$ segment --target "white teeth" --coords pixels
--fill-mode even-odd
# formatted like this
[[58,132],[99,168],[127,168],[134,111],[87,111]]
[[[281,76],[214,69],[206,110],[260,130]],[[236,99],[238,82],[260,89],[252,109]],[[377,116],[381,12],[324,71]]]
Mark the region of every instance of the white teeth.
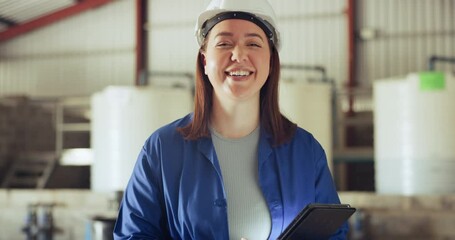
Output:
[[248,71],[232,71],[234,72],[229,72],[229,75],[232,76],[246,76],[250,75],[250,72]]

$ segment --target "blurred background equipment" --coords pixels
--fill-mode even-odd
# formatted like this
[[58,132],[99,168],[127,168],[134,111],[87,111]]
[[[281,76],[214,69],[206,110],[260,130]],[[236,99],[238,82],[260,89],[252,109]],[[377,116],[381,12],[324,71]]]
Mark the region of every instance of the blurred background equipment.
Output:
[[376,81],[374,88],[375,112],[375,149],[376,189],[378,193],[387,194],[442,194],[455,192],[455,179],[453,174],[455,170],[455,79],[453,73],[433,72],[410,73],[406,76]]
[[192,111],[192,96],[190,90],[183,88],[132,87],[111,86],[92,96],[92,148],[94,152],[94,159],[91,172],[91,189],[95,191],[116,191],[124,189],[128,181],[140,150],[149,135],[163,125],[182,117]]
[[115,225],[116,219],[117,218],[109,218],[101,216],[95,216],[90,220],[90,224],[88,232],[85,240],[109,240],[113,239],[113,233]]
[[[284,75],[289,74],[288,71],[298,71],[301,79],[290,77],[281,79],[279,89],[279,101],[280,109],[284,115],[301,127],[312,133],[316,138],[325,150],[329,166],[332,170],[333,160],[332,161],[333,152],[333,120],[335,108],[333,105],[334,93],[333,81],[329,81],[324,67],[320,66],[298,65],[282,65],[282,71]],[[311,75],[306,77],[307,72],[317,72],[320,76],[315,77]]]
[[25,235],[27,240],[50,240],[55,239],[54,236],[56,234],[60,231],[58,227],[54,225],[53,209],[55,204],[53,203],[37,203],[35,204],[29,204],[27,210],[27,214],[25,220],[25,226],[21,229]]

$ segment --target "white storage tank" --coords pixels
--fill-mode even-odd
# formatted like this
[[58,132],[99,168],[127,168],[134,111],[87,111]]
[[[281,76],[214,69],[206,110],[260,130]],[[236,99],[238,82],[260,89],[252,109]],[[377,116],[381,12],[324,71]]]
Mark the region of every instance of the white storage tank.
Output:
[[279,87],[280,91],[279,96],[279,104],[281,112],[292,121],[296,123],[299,127],[303,128],[313,134],[325,150],[327,156],[329,167],[332,169],[333,136],[332,131],[332,86],[330,83],[320,82],[309,83],[304,81],[300,81],[282,80]]
[[455,193],[455,85],[454,76],[449,73],[435,72],[411,73],[402,78],[379,80],[374,82],[374,97],[375,107],[374,111],[375,153],[375,184],[377,193],[410,195],[423,194],[440,194]]
[[92,148],[94,152],[94,160],[91,170],[91,187],[93,191],[108,192],[124,190],[128,181],[140,150],[148,136],[157,129],[162,126],[184,116],[192,111],[192,95],[189,89],[177,88],[140,87],[124,86],[110,86],[92,96],[92,129],[91,134]]

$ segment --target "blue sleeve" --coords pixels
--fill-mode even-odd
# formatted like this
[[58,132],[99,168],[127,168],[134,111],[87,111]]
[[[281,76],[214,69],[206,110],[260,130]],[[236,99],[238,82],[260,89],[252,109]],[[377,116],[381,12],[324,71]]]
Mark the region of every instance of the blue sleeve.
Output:
[[[316,165],[317,173],[315,186],[316,190],[316,202],[327,203],[340,203],[340,201],[336,189],[332,176],[328,167],[326,156],[322,149],[322,153],[318,160]],[[333,240],[338,240],[347,239],[347,234],[349,230],[349,226],[347,222],[345,222],[330,239]]]
[[114,230],[114,239],[164,239],[168,238],[167,234],[163,231],[164,227],[164,220],[165,215],[162,208],[163,202],[162,197],[161,170],[158,152],[152,149],[151,154],[148,154],[145,146],[141,151],[139,155],[131,177],[125,191],[120,207],[117,221]]

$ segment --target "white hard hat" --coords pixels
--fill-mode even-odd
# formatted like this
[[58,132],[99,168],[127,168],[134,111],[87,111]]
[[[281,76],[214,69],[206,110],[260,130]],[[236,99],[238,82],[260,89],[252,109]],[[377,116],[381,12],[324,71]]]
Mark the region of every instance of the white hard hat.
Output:
[[241,19],[251,21],[263,29],[270,41],[274,44],[278,50],[280,46],[280,42],[279,33],[276,24],[276,16],[268,0],[212,0],[205,11],[200,14],[197,20],[196,27],[196,35],[199,46],[201,46],[206,36],[213,26],[222,21],[228,19]]

